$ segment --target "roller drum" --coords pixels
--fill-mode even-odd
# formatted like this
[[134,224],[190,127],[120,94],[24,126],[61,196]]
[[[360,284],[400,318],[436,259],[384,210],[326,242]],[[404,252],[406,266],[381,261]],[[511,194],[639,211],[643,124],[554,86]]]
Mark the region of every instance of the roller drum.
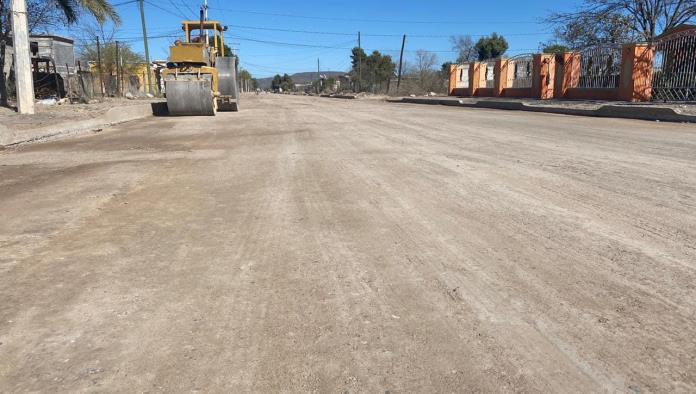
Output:
[[166,79],[165,83],[168,111],[170,115],[177,116],[215,116],[217,104],[213,96],[212,85],[210,76],[203,76],[199,78],[195,76],[180,75],[175,78]]
[[218,57],[215,64],[218,74],[218,83],[220,94],[218,101],[219,109],[222,111],[239,111],[239,93],[237,83],[236,61],[236,57],[232,56],[230,57]]

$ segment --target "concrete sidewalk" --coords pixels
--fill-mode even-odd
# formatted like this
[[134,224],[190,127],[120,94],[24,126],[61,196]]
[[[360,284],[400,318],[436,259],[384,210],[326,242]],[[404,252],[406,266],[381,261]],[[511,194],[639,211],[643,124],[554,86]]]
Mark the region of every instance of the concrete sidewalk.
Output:
[[501,98],[469,98],[447,97],[404,97],[386,100],[393,103],[402,103],[451,106],[537,112],[584,116],[635,119],[655,121],[681,122],[696,123],[696,104],[637,103],[596,101],[543,100]]
[[95,104],[66,105],[41,111],[34,115],[19,115],[14,113],[0,117],[0,146],[10,146],[29,142],[85,132],[95,131],[112,125],[152,116],[161,101],[147,100],[140,102],[121,101]]

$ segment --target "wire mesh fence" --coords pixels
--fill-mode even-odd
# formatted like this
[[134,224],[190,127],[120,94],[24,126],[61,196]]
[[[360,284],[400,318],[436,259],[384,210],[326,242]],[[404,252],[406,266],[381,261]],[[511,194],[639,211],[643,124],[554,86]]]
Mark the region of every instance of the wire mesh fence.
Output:
[[619,88],[621,65],[621,45],[608,44],[586,48],[578,52],[580,59],[580,63],[578,88]]
[[696,30],[688,30],[683,32],[670,35],[656,42],[653,63],[652,96],[653,100],[670,101],[696,101]]

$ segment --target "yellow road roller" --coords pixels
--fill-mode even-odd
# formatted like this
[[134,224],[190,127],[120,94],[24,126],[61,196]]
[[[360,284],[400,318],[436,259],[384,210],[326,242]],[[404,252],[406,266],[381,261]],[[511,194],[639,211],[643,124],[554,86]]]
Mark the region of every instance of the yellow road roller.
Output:
[[[170,47],[170,57],[166,68],[161,74],[164,82],[168,111],[171,116],[213,116],[219,111],[239,111],[239,93],[236,80],[236,71],[237,61],[236,57],[225,53],[223,33],[227,30],[227,26],[222,26],[218,21],[182,21],[182,29],[184,33],[184,40],[177,40],[174,45]],[[212,37],[207,35],[212,31]]]

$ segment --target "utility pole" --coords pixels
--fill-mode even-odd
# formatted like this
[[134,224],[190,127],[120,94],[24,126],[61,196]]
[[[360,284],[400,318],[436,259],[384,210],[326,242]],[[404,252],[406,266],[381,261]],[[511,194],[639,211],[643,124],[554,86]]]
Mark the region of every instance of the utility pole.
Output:
[[122,96],[122,83],[121,62],[120,49],[120,45],[119,41],[115,41],[116,53],[116,84],[117,96],[120,97]]
[[358,32],[358,46],[359,50],[358,55],[358,84],[358,93],[361,89],[361,82],[362,78],[361,67],[362,59],[361,38],[361,34],[362,33]]
[[403,36],[399,62],[398,76],[397,83],[397,96],[399,92],[399,91],[402,74],[403,58],[404,49],[406,40],[406,35],[404,34]]
[[320,59],[318,57],[317,62],[317,94],[320,94],[321,90],[320,88],[321,86],[320,64]]
[[144,0],[138,0],[141,18],[142,29],[143,33],[144,46],[145,58],[147,71],[146,82],[147,86],[147,90],[150,94],[154,94],[151,83],[151,67],[149,53],[148,41],[144,10]]
[[99,77],[100,85],[101,96],[103,100],[105,94],[104,87],[103,72],[102,67],[101,48],[100,43],[100,39],[97,35],[96,39],[97,51],[98,60],[97,58],[97,65]]
[[[207,23],[208,19],[208,0],[204,0],[204,19]],[[206,45],[208,46],[210,45],[209,40],[209,32],[206,28],[205,33]]]
[[12,0],[12,9],[13,46],[15,57],[15,72],[17,96],[17,105],[19,114],[35,114],[34,101],[34,91],[32,69],[29,42],[28,24],[27,19],[26,4],[25,0]]

